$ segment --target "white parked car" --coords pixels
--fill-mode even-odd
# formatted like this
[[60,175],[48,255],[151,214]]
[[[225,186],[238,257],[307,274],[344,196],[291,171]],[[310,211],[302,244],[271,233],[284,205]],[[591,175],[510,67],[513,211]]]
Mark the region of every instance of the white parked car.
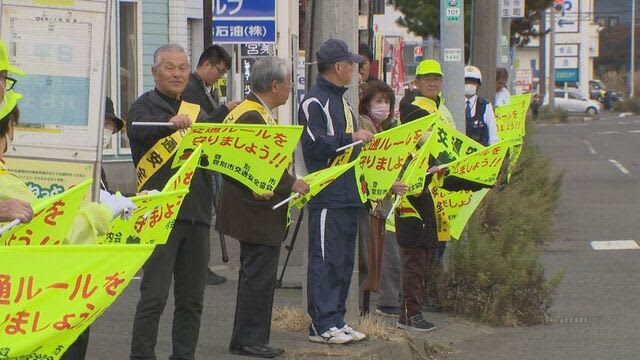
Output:
[[[591,115],[596,115],[602,111],[602,104],[597,101],[588,99],[578,91],[571,89],[555,89],[555,106],[559,107],[566,110],[571,113],[585,113]],[[545,95],[544,105],[548,104],[548,99]]]

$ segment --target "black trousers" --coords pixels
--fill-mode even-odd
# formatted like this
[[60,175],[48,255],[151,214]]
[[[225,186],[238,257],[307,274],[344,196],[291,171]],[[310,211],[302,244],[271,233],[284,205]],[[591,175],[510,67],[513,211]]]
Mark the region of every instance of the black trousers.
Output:
[[250,345],[265,345],[269,343],[273,302],[279,261],[280,245],[276,246],[257,245],[241,242],[241,263],[239,271],[239,276],[234,325],[230,347],[238,347]]
[[62,356],[60,360],[84,360],[86,355],[90,334],[90,328],[88,327],[70,346],[67,350]]
[[145,264],[140,289],[141,296],[137,306],[133,327],[130,360],[156,360],[155,349],[158,333],[159,320],[164,310],[172,280],[174,278],[174,297],[175,305],[172,328],[173,353],[169,360],[193,360],[198,339],[209,255],[209,226],[177,221],[165,245],[157,247]]

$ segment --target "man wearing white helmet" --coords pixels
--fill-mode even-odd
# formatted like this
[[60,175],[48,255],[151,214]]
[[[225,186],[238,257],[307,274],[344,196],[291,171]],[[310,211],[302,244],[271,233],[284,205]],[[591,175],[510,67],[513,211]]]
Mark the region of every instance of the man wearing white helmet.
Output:
[[495,120],[494,113],[491,103],[484,98],[478,97],[477,92],[482,83],[482,76],[480,70],[474,66],[465,66],[465,92],[466,104],[465,108],[466,130],[466,135],[485,146],[493,144],[499,141]]

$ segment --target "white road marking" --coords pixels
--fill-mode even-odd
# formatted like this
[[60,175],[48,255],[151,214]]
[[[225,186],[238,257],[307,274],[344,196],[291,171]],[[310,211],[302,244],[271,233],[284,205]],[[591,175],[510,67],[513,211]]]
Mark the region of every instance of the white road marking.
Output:
[[621,164],[617,161],[613,159],[609,159],[609,162],[615,165],[618,170],[625,175],[629,175],[629,171]]
[[133,279],[131,280],[141,280],[141,276],[135,276],[131,278]]
[[593,250],[635,250],[640,248],[635,240],[614,240],[612,241],[591,241],[590,243]]
[[613,134],[618,134],[621,132],[617,131],[604,131],[596,133],[602,135]]
[[640,130],[629,130],[629,133],[640,133]]
[[583,141],[589,151],[592,155],[597,155],[597,153],[596,151],[588,140],[583,140]]

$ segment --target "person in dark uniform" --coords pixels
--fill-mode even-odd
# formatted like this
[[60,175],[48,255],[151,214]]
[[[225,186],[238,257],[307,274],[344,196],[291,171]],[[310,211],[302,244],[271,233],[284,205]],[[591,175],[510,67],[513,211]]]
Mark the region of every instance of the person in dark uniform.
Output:
[[[172,329],[173,352],[169,359],[176,360],[193,360],[198,340],[209,256],[209,234],[212,215],[213,185],[211,172],[198,168],[191,179],[189,194],[184,199],[166,244],[162,246],[157,246],[143,267],[144,271],[140,287],[140,299],[137,305],[132,334],[130,360],[154,360],[160,318],[164,310],[172,280],[175,306]],[[130,141],[133,161],[136,168],[137,191],[163,188],[178,169],[172,169],[171,164],[183,132],[178,130],[190,128],[193,120],[180,112],[180,107],[190,105],[180,97],[188,82],[190,67],[186,52],[180,45],[168,44],[155,50],[152,71],[156,87],[140,96],[131,106],[127,123],[127,131]],[[132,126],[132,122],[164,122],[173,123],[171,127]],[[200,111],[197,121],[204,122],[209,120],[204,112]]]
[[483,98],[478,96],[477,92],[482,83],[482,76],[480,70],[474,66],[465,66],[465,103],[466,135],[484,146],[491,145],[499,141],[493,108],[490,102]]
[[[232,59],[225,49],[218,45],[212,45],[203,52],[200,57],[195,71],[190,74],[189,81],[181,96],[185,100],[191,103],[200,105],[202,110],[207,114],[211,122],[222,122],[229,112],[237,106],[238,102],[228,102],[225,104],[220,104],[219,92],[215,86],[221,78],[223,78],[232,65]],[[209,268],[207,276],[207,285],[218,285],[223,283],[228,279],[214,272]],[[218,203],[221,178],[219,174],[214,172],[213,177],[215,190],[214,197],[214,208],[217,208]]]
[[[297,179],[285,170],[274,192],[264,196],[259,196],[241,183],[223,175],[222,196],[215,227],[220,231],[239,240],[241,246],[239,277],[234,326],[229,348],[231,353],[264,358],[280,356],[285,351],[269,345],[272,309],[281,244],[286,232],[287,224],[287,205],[272,211],[273,206],[289,196],[293,192],[305,194],[309,191],[309,187],[303,180]],[[272,125],[278,124],[271,111],[287,102],[292,86],[290,68],[286,61],[276,57],[265,57],[256,62],[251,75],[251,93],[225,118],[225,123]]]

